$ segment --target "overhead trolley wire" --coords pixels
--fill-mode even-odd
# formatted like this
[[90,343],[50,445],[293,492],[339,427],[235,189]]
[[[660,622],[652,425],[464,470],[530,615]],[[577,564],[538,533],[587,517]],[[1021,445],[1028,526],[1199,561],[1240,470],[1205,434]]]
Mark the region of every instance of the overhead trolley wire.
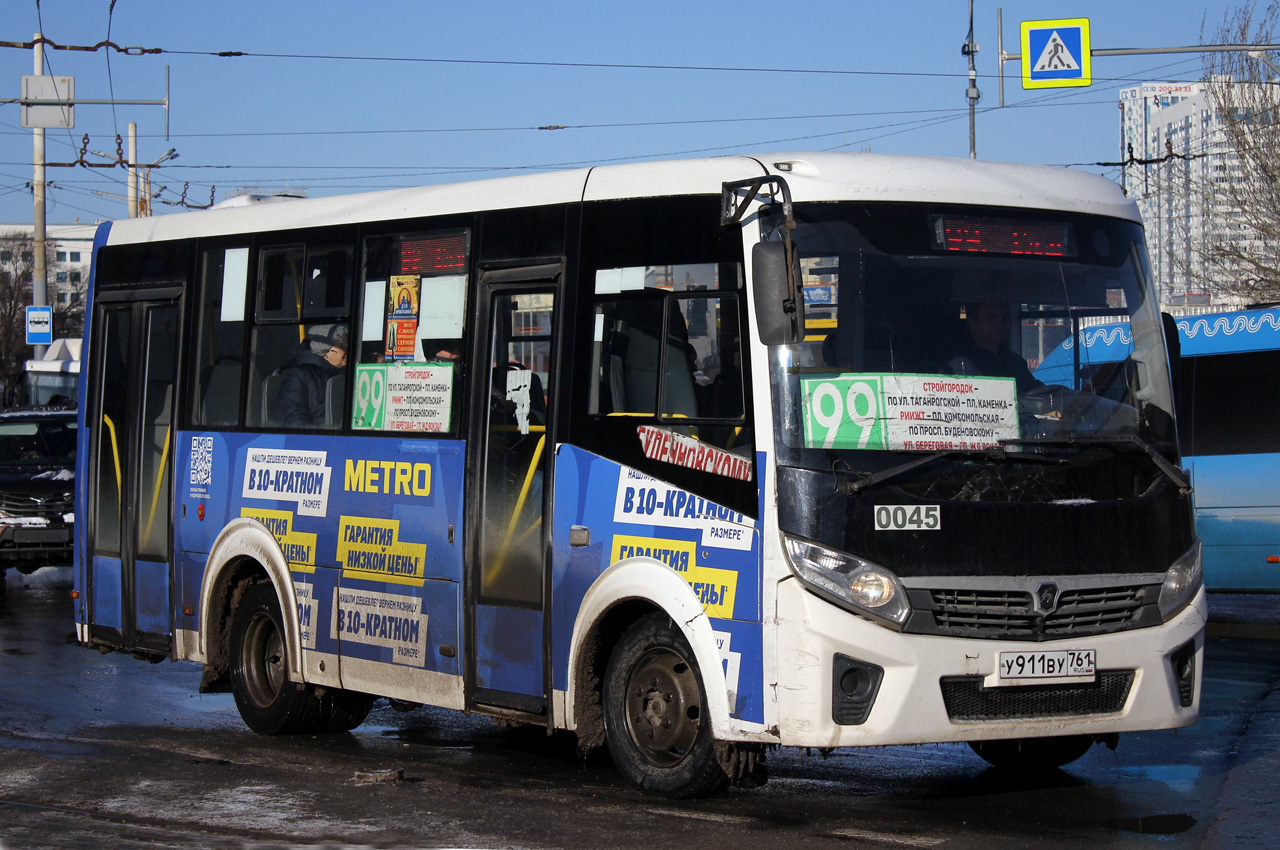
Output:
[[[967,73],[918,71],[900,71],[828,68],[796,68],[753,66],[726,66],[675,64],[580,62],[537,60],[487,59],[329,54],[278,53],[231,50],[207,51],[121,46],[107,40],[91,46],[60,45],[47,38],[42,37],[28,42],[0,41],[0,47],[28,49],[40,42],[52,49],[95,52],[100,49],[109,49],[129,55],[172,55],[318,61],[347,61],[461,65],[624,70],[741,73],[920,78],[967,79]],[[1126,77],[1108,78],[1095,76],[1094,82],[1131,82],[1134,78]]]

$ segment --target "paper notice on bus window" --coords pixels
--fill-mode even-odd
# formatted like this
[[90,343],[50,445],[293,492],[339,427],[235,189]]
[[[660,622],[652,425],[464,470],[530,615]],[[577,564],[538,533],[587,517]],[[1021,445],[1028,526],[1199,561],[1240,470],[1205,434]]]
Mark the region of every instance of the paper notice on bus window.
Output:
[[390,279],[389,305],[388,306],[385,356],[390,360],[413,360],[417,344],[417,333],[420,280],[417,275],[393,275]]
[[421,287],[417,333],[418,339],[461,339],[463,332],[467,276],[463,275],[446,275],[424,278]]
[[801,380],[804,431],[802,444],[805,448],[933,451],[946,450],[979,450],[993,446],[1003,439],[1016,439],[1020,436],[1015,381],[1011,378],[966,377],[904,374],[845,374]]
[[386,363],[382,364],[360,364],[357,369],[352,425],[356,429],[396,431],[448,432],[451,426],[452,396],[454,388],[455,372],[452,363]]

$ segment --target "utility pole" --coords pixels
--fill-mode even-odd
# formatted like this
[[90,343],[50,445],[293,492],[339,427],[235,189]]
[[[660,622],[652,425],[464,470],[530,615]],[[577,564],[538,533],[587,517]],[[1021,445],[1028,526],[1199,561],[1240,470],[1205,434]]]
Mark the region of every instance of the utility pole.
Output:
[[[33,249],[32,308],[48,308],[48,291],[46,201],[47,192],[45,134],[46,127],[71,129],[74,125],[74,78],[58,76],[48,77],[44,74],[44,41],[42,33],[36,32],[33,38],[34,76],[22,78],[23,94],[19,101],[23,108],[23,126],[33,130]],[[168,108],[169,104],[169,69],[165,68],[165,97],[161,100],[79,100],[85,104],[124,105],[130,104],[159,105],[165,107],[165,139],[169,138]],[[130,187],[130,217],[137,215],[137,183],[136,124],[131,123],[129,159]],[[34,344],[34,357],[39,359],[46,353],[45,344]],[[82,152],[81,159],[73,163],[52,163],[53,167],[84,165]]]
[[973,0],[969,0],[969,29],[967,38],[962,47],[962,54],[968,58],[968,88],[966,94],[969,104],[970,159],[976,159],[976,126],[975,121],[976,105],[980,97],[980,92],[976,85],[976,74],[975,57],[980,47],[974,42],[973,19]]
[[128,127],[128,214],[130,218],[138,218],[138,188],[136,123],[130,122]]
[[[33,182],[34,216],[33,239],[34,265],[32,285],[32,302],[35,307],[47,306],[46,223],[45,182],[45,129],[36,127],[33,131],[33,159],[34,167]],[[41,33],[36,33],[34,49],[34,75],[43,76],[43,45]],[[34,346],[33,356],[36,360],[43,358],[47,346],[39,344]]]

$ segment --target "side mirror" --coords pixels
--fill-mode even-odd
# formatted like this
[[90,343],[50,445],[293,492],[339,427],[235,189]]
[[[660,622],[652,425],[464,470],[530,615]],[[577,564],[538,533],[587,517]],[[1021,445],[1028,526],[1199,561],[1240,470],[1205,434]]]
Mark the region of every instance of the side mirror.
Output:
[[803,299],[798,254],[793,245],[791,268],[787,262],[784,242],[762,242],[754,245],[752,253],[752,278],[754,298],[753,302],[759,339],[765,345],[794,343],[804,339]]

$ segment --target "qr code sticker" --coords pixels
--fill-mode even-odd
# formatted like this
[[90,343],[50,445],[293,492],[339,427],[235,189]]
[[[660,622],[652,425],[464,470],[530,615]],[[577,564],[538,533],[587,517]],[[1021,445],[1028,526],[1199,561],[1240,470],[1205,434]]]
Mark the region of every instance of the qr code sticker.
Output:
[[197,436],[192,438],[190,482],[193,485],[207,485],[212,483],[213,449],[213,438],[209,436]]

